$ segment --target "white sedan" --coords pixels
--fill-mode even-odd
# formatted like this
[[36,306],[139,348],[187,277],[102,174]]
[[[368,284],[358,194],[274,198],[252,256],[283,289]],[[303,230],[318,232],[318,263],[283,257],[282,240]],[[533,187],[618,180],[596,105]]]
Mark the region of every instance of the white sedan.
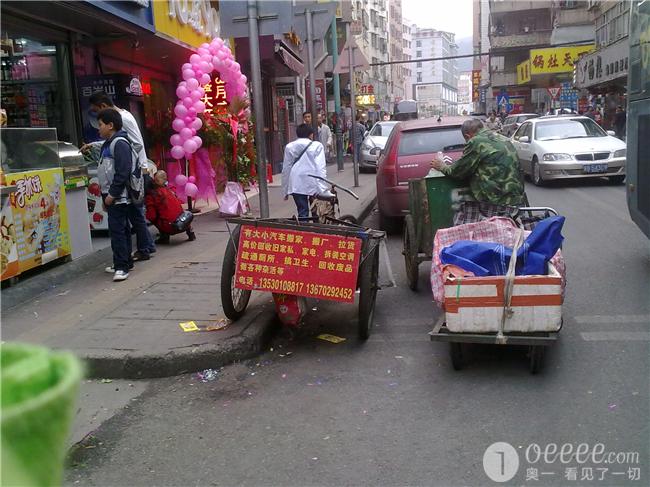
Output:
[[548,116],[529,120],[522,124],[512,137],[512,142],[516,149],[523,172],[529,176],[535,185],[543,185],[545,181],[566,178],[607,177],[612,183],[619,184],[625,179],[626,143],[613,136],[613,132],[604,130],[590,118],[581,116]]
[[359,165],[361,170],[376,170],[379,153],[385,146],[387,140],[394,127],[399,122],[395,121],[383,121],[375,124],[369,132],[367,132],[361,146],[361,151]]

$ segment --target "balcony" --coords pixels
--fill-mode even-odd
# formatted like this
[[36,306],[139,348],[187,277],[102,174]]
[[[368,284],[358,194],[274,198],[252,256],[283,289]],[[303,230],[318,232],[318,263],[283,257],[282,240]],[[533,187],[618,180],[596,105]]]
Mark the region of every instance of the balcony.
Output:
[[517,72],[493,72],[490,76],[490,82],[492,87],[499,87],[512,86],[517,85]]
[[594,24],[594,16],[592,11],[589,11],[583,8],[578,8],[574,9],[555,9],[554,16],[556,26],[568,26],[590,24]]
[[492,0],[489,2],[490,14],[509,13],[519,11],[524,11],[548,8],[550,9],[552,5],[552,1],[527,0],[529,1],[521,0]]
[[508,35],[497,35],[493,34],[489,36],[490,42],[491,50],[495,50],[515,48],[532,47],[549,44],[551,36],[552,30],[540,30],[533,32]]

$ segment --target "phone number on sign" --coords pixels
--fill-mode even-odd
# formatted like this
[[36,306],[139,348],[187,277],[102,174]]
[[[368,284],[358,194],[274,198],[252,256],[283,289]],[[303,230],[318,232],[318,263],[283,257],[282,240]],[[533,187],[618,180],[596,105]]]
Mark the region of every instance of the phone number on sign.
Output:
[[264,289],[274,291],[280,291],[288,293],[301,293],[305,292],[311,296],[318,297],[337,298],[351,300],[353,296],[354,290],[353,289],[334,286],[307,283],[268,278],[260,278],[255,289]]

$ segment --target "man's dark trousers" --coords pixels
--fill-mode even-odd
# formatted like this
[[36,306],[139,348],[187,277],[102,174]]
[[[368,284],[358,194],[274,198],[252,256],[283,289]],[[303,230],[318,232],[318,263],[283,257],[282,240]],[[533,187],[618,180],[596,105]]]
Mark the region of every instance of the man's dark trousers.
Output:
[[129,224],[129,213],[133,211],[133,204],[114,204],[107,207],[109,232],[110,234],[114,269],[128,272],[132,264],[131,250],[132,246],[131,239],[131,228]]
[[292,195],[296,205],[299,219],[304,219],[309,218],[309,198],[307,195],[299,194],[292,194]]
[[153,251],[155,251],[155,247],[152,236],[149,232],[144,215],[144,205],[129,204],[129,211],[128,218],[133,228],[135,229],[137,246],[138,251],[145,254],[149,254]]

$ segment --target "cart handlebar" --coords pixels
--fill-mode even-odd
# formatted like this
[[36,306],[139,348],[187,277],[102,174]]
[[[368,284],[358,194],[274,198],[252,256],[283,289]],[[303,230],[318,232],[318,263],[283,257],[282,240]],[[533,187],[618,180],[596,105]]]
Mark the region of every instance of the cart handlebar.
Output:
[[332,186],[341,190],[349,194],[357,200],[361,198],[349,189],[338,184],[334,182],[320,176],[309,174],[308,175],[308,176],[317,179],[319,179],[326,182]]

